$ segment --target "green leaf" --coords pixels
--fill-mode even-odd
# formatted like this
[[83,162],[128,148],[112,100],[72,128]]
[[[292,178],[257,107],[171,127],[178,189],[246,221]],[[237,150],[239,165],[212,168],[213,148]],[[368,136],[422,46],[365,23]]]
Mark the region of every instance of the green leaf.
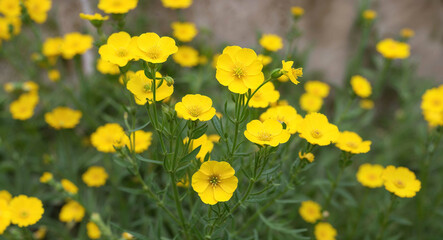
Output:
[[150,124],[150,121],[147,122],[147,123],[141,126],[129,131],[130,133],[140,130],[144,128]]
[[143,157],[139,155],[136,155],[136,158],[141,161],[145,162],[150,163],[161,165],[164,163],[161,161],[149,159]]
[[206,132],[208,128],[208,124],[205,123],[205,124],[198,128],[194,130],[191,134],[190,139],[196,139],[200,137],[205,133],[206,133]]
[[181,159],[180,162],[189,162],[194,159],[196,158],[196,156],[200,150],[201,148],[201,146],[199,146]]
[[296,237],[300,239],[304,239],[308,240],[311,238],[307,237],[303,237],[298,234],[307,231],[307,229],[294,229],[287,226],[288,224],[283,223],[273,222],[266,218],[261,214],[260,215],[260,219],[271,229],[278,232],[290,235],[294,237]]

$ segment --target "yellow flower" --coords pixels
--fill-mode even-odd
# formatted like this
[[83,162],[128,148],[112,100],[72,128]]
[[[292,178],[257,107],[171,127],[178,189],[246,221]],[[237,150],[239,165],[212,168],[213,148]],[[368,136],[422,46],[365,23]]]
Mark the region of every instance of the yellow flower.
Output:
[[346,131],[344,131],[339,134],[339,136],[336,141],[336,147],[342,150],[343,151],[349,152],[354,154],[367,153],[370,149],[371,141],[363,141],[361,137],[357,134],[354,132]]
[[260,63],[264,64],[262,65],[265,66],[269,64],[272,62],[272,57],[266,55],[260,54],[258,56],[258,60],[262,62]]
[[383,40],[379,42],[376,46],[377,51],[381,54],[386,58],[391,59],[404,59],[409,57],[410,53],[410,46],[406,43],[396,41],[392,39],[388,38]]
[[115,148],[120,148],[126,145],[129,141],[129,140],[125,133],[123,129],[119,124],[115,123],[108,123],[104,125],[99,127],[91,136],[91,143],[98,151],[110,153],[115,152]]
[[99,166],[92,166],[87,169],[87,171],[82,175],[82,179],[85,184],[89,187],[99,187],[105,185],[108,175],[106,171],[103,167]]
[[299,209],[299,213],[303,219],[305,221],[309,223],[314,223],[319,220],[320,220],[322,216],[321,211],[321,206],[317,203],[311,200],[307,200],[309,201],[303,201]]
[[299,127],[300,137],[306,139],[309,143],[318,145],[323,146],[329,145],[331,142],[335,142],[339,135],[339,131],[337,127],[329,122],[326,116],[320,113],[308,113],[305,117],[301,122]]
[[99,72],[103,74],[118,75],[120,72],[119,66],[101,58],[97,60],[97,64],[96,67]]
[[415,33],[412,29],[408,28],[403,28],[400,33],[400,34],[403,38],[407,38],[408,39],[414,36],[415,34]]
[[52,69],[48,71],[48,77],[50,81],[55,82],[59,81],[60,79],[60,72],[56,69]]
[[361,100],[360,101],[360,106],[363,110],[364,109],[368,110],[373,108],[374,106],[374,102],[372,100],[368,99],[363,99]]
[[383,171],[382,176],[386,190],[393,193],[398,196],[404,198],[410,198],[415,196],[417,192],[421,190],[421,183],[416,177],[414,173],[407,168],[403,167],[395,167],[391,165],[386,167]]
[[181,66],[184,67],[190,67],[197,66],[199,63],[199,54],[197,50],[189,46],[180,46],[179,48],[178,46],[178,50],[173,56],[173,60]]
[[39,179],[41,183],[47,183],[53,179],[53,174],[49,172],[44,172],[40,178],[41,179]]
[[131,44],[137,57],[147,62],[156,63],[162,63],[166,61],[169,56],[177,52],[178,48],[176,45],[175,40],[169,37],[160,37],[155,33],[145,33],[137,37],[134,37],[134,44]]
[[443,126],[443,111],[438,112],[432,111],[423,111],[424,119],[428,122],[429,126],[433,127],[438,126]]
[[10,93],[14,91],[16,87],[16,84],[15,84],[11,82],[6,82],[8,83],[5,83],[3,87],[4,87],[4,91],[8,93]]
[[283,43],[282,38],[277,35],[273,34],[263,34],[260,40],[259,41],[260,45],[267,50],[273,52],[275,52],[283,48]]
[[[273,103],[277,102],[280,96],[280,94],[275,88],[272,82],[268,82],[259,89],[253,96],[249,102],[249,107],[258,108],[264,108],[268,107],[271,103]],[[255,90],[251,91],[254,92]]]
[[292,82],[297,85],[299,83],[298,78],[303,76],[303,70],[302,68],[298,68],[296,69],[292,68],[294,62],[293,61],[289,61],[287,62],[283,60],[282,63],[282,71],[281,69],[282,74],[289,78],[291,81]]
[[61,184],[64,190],[69,193],[73,194],[77,194],[78,190],[78,187],[73,183],[69,180],[67,179],[62,179],[61,182]]
[[[13,35],[17,35],[20,33],[21,29],[21,22],[20,17],[0,17],[0,48],[1,46],[1,39],[5,40],[9,40],[11,38],[11,34]],[[10,27],[12,27],[12,34],[10,31]]]
[[262,72],[263,65],[253,50],[246,48],[241,48],[237,46],[228,46],[223,50],[223,54],[218,58],[217,65],[216,77],[220,84],[224,86],[228,86],[228,89],[232,92],[241,94],[245,93],[250,89],[256,89],[264,80],[264,76]]
[[48,230],[46,226],[41,226],[33,233],[33,237],[36,239],[41,240],[45,238]]
[[51,0],[24,0],[24,6],[25,6],[30,17],[35,22],[40,24],[45,22],[47,18],[47,13],[51,8],[51,4],[52,4]]
[[93,40],[92,36],[88,35],[85,35],[77,32],[73,32],[65,35],[64,38],[63,43],[61,47],[61,50],[63,58],[68,59],[72,59],[75,55],[79,54],[83,54],[91,48],[92,48]]
[[25,82],[24,82],[22,86],[22,90],[26,92],[32,92],[36,93],[37,92],[39,88],[38,84],[32,81],[27,81]]
[[[135,136],[135,152],[137,153],[141,153],[147,150],[151,144],[152,138],[152,132],[146,132],[142,130],[137,130],[139,131],[133,132],[131,133],[130,140],[131,142],[134,138],[134,134]],[[128,143],[128,148],[132,150],[132,146],[129,145],[132,145]]]
[[194,23],[190,22],[174,22],[170,25],[173,30],[173,36],[182,42],[188,42],[192,41],[195,36],[197,35],[198,31]]
[[122,67],[127,65],[128,61],[130,61],[134,56],[132,45],[131,37],[128,33],[124,32],[119,32],[117,33],[113,33],[108,39],[106,44],[102,45],[99,49],[99,53],[102,59]]
[[77,222],[81,222],[85,214],[85,210],[83,206],[77,202],[73,200],[69,200],[61,209],[59,216],[59,220],[63,222],[70,222],[74,221]]
[[316,240],[335,240],[336,238],[337,233],[336,229],[334,229],[332,225],[326,222],[320,222],[315,225],[314,234],[316,238]]
[[10,112],[12,116],[13,119],[21,120],[25,120],[30,118],[32,117],[34,113],[34,109],[37,104],[39,100],[38,94],[35,92],[31,92],[20,95],[19,99],[15,101],[10,104]]
[[44,117],[45,117],[45,121],[52,127],[59,130],[60,129],[65,129],[74,128],[79,122],[82,116],[82,114],[80,111],[71,109],[67,107],[57,107],[50,112],[46,113]]
[[421,106],[422,112],[426,121],[428,122],[430,126],[443,126],[443,85],[441,85],[437,88],[428,89],[423,95],[422,98]]
[[0,235],[2,235],[6,229],[11,223],[11,213],[10,208],[8,204],[4,199],[0,199]]
[[133,9],[137,7],[138,0],[99,0],[98,7],[100,9],[104,11],[105,13],[110,14],[123,14],[128,12]]
[[9,204],[11,213],[11,222],[21,227],[26,227],[34,224],[38,222],[41,218],[44,212],[43,206],[42,202],[38,198],[25,196],[26,195],[20,195],[15,197],[11,200]]
[[260,116],[260,120],[263,121],[268,120],[266,119],[271,119],[279,121],[281,123],[285,123],[286,127],[286,130],[291,134],[293,134],[297,132],[298,127],[303,119],[297,112],[296,109],[291,106],[287,105],[280,105],[278,106],[272,107],[270,108]]
[[63,44],[63,38],[59,37],[56,37],[52,38],[47,38],[43,44],[42,50],[42,54],[46,56],[47,57],[54,57],[59,55],[62,53],[61,48]]
[[188,188],[189,186],[189,181],[187,176],[184,178],[179,180],[176,185],[179,187]]
[[308,160],[311,164],[313,162],[315,158],[314,154],[310,153],[303,153],[303,155],[301,151],[299,151],[299,157],[301,160],[304,159]]
[[102,16],[102,15],[98,13],[92,14],[94,15],[90,14],[81,13],[79,14],[80,18],[91,21],[105,21],[109,19],[109,16]]
[[[139,70],[133,75],[131,75],[129,80],[126,86],[129,91],[133,94],[138,105],[143,105],[149,100],[151,103],[153,100],[153,96],[152,85],[153,81],[146,76],[144,70]],[[160,101],[172,95],[174,90],[173,85],[169,86],[167,85],[166,81],[161,80],[161,74],[157,72],[156,75],[155,85],[156,89],[156,101]]]
[[360,97],[362,98],[366,98],[369,97],[372,93],[372,89],[369,81],[365,78],[359,75],[352,76],[350,83],[355,94]]
[[119,77],[119,83],[123,85],[125,85],[125,81],[127,83],[135,74],[135,72],[134,72],[130,70],[125,73],[127,74],[121,74]]
[[[196,139],[192,139],[189,147],[191,151],[201,146],[201,147],[196,157],[198,159],[202,162],[204,161],[206,155],[211,153],[212,150],[214,146],[213,141],[210,140],[206,134],[203,134],[202,136]],[[189,140],[189,139],[187,136],[183,141],[185,145]]]
[[276,79],[281,82],[285,82],[289,81],[289,80],[288,76],[284,75],[281,76]]
[[0,13],[7,17],[19,17],[21,13],[21,11],[20,0],[1,0],[0,3]]
[[163,5],[165,8],[178,9],[184,9],[190,7],[191,3],[192,5],[192,0],[162,0]]
[[269,145],[274,147],[280,144],[285,143],[289,140],[290,136],[289,132],[283,128],[282,124],[278,121],[273,119],[268,119],[263,122],[257,120],[253,120],[247,124],[246,129],[244,132],[245,137],[250,141],[257,144],[262,145]]
[[1,190],[0,193],[0,200],[2,199],[6,201],[8,204],[12,198],[12,195],[6,190]]
[[304,15],[305,10],[302,8],[298,6],[293,6],[295,7],[291,7],[291,12],[295,17],[299,17],[303,15]]
[[368,10],[364,10],[362,14],[363,18],[367,20],[372,20],[376,18],[377,17],[377,13],[373,10],[367,9]]
[[122,234],[122,238],[126,240],[133,240],[134,238],[135,237],[131,234],[127,232],[123,232]]
[[217,67],[217,64],[219,57],[222,55],[219,53],[213,55],[212,63],[212,67],[215,68]]
[[360,166],[356,175],[358,182],[359,182],[364,186],[371,188],[375,188],[383,186],[383,181],[382,174],[384,169],[383,166],[376,164],[373,165],[366,163]]
[[193,189],[197,192],[202,201],[207,204],[213,205],[219,202],[226,202],[232,197],[233,193],[236,189],[238,184],[238,179],[234,175],[235,171],[228,162],[207,161],[202,164],[197,172],[193,174],[192,179],[192,185]]
[[183,97],[181,102],[178,102],[175,106],[175,110],[177,113],[178,117],[188,120],[196,121],[197,120],[203,121],[207,121],[211,120],[214,116],[216,112],[215,108],[212,107],[212,100],[208,97],[203,95],[197,94],[188,94]]
[[97,225],[93,222],[89,221],[86,226],[87,232],[88,237],[91,239],[99,239],[101,236],[101,232]]
[[300,108],[307,112],[319,112],[323,104],[323,99],[315,95],[308,93],[304,93],[300,98]]
[[304,88],[307,93],[314,95],[321,98],[325,98],[329,95],[330,87],[329,85],[323,82],[319,81],[308,81],[304,84]]
[[220,136],[216,134],[212,134],[208,136],[208,140],[209,140],[214,143],[218,143],[220,140]]

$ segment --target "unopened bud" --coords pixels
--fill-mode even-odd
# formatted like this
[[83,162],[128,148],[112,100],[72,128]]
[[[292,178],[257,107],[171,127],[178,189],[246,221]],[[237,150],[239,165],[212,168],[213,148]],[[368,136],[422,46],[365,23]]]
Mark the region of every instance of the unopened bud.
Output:
[[164,79],[166,82],[167,86],[172,86],[174,83],[174,79],[173,78],[169,76],[165,76]]
[[279,69],[274,69],[271,73],[271,77],[275,79],[279,78],[280,77],[284,74],[282,71],[282,69],[278,68]]

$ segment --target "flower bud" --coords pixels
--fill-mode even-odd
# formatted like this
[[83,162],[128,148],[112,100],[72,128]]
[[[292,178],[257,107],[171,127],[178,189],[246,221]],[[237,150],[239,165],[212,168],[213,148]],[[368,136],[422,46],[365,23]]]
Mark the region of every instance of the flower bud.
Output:
[[276,79],[282,76],[284,73],[283,73],[281,68],[277,68],[279,69],[274,69],[271,73],[271,77],[275,79]]

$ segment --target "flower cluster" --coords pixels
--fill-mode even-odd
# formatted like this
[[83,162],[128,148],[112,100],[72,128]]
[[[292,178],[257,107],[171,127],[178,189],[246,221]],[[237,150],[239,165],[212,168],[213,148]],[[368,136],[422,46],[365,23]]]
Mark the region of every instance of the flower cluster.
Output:
[[312,112],[319,112],[323,104],[323,99],[327,97],[329,94],[330,89],[329,85],[323,82],[319,81],[308,81],[304,83],[304,88],[306,92],[306,93],[302,94],[300,98],[300,107],[305,111],[309,113]]

